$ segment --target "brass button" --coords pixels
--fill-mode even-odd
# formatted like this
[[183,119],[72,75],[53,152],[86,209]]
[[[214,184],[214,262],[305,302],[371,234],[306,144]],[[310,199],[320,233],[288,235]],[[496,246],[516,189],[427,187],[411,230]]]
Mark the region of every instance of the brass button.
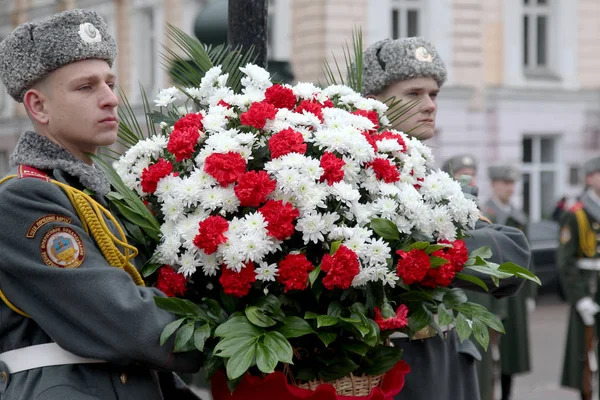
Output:
[[7,381],[8,377],[7,373],[5,372],[7,371],[2,371],[1,374],[2,379],[5,383]]
[[592,227],[594,230],[598,230],[600,228],[600,224],[596,222],[595,221],[592,225]]
[[120,377],[120,380],[122,384],[126,384],[127,380],[127,375],[126,373],[122,373]]

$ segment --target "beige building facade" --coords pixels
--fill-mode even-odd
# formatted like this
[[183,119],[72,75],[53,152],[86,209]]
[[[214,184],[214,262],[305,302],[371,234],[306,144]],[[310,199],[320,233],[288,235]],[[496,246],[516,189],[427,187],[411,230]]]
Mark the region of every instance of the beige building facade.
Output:
[[[582,185],[581,166],[583,160],[600,153],[600,41],[600,0],[269,0],[269,59],[290,62],[297,81],[323,81],[323,59],[343,61],[343,44],[351,41],[353,29],[361,27],[365,46],[388,37],[424,36],[434,43],[447,66],[449,78],[439,98],[438,134],[430,141],[439,164],[448,157],[465,152],[475,153],[480,165],[479,183],[483,198],[489,193],[485,170],[488,165],[499,163],[519,163],[524,174],[516,198],[535,221],[547,216],[558,198],[564,195],[574,198],[580,193]],[[134,103],[139,102],[138,82],[151,94],[169,83],[161,67],[160,50],[165,40],[164,29],[167,21],[191,34],[195,18],[208,0],[0,0],[0,40],[22,22],[74,7],[95,9],[105,18],[118,42],[119,54],[115,66],[120,85]],[[6,173],[9,155],[19,134],[30,126],[20,107],[2,91],[0,95],[0,173]]]

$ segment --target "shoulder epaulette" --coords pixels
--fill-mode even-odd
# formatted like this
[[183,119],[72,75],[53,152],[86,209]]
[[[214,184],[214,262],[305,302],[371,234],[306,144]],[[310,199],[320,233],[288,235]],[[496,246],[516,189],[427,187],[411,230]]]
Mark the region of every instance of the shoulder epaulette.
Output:
[[583,202],[580,201],[576,203],[568,210],[573,213],[578,211],[582,209],[583,209]]
[[44,172],[33,167],[20,164],[18,167],[17,176],[19,179],[26,178],[34,178],[44,180],[47,182],[51,181],[49,175]]

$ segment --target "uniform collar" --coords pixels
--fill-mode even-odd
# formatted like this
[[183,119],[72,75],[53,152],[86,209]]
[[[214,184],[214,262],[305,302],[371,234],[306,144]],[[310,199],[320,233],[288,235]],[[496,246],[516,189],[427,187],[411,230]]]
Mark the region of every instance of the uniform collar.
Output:
[[110,189],[110,185],[104,173],[99,169],[84,163],[62,147],[53,142],[47,138],[34,132],[25,132],[21,136],[13,153],[10,160],[11,166],[15,167],[20,164],[26,165],[43,170],[57,170],[66,172],[69,175],[77,179],[83,187],[92,191],[101,196],[106,195]]

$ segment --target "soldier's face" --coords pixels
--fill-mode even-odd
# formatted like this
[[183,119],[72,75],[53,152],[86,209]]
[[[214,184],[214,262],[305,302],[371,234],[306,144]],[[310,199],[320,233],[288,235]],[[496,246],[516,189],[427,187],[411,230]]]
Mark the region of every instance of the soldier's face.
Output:
[[600,194],[600,171],[597,171],[587,175],[586,180],[587,185],[598,194]]
[[466,175],[470,176],[471,178],[470,185],[472,186],[476,186],[476,172],[475,168],[467,167],[454,171],[454,175],[455,179],[459,180],[461,176]]
[[117,111],[118,99],[114,91],[116,79],[108,64],[102,60],[90,59],[72,63],[62,67],[51,73],[45,80],[40,89],[43,99],[43,106],[46,119],[44,127],[45,134],[79,158],[85,159],[85,153],[95,153],[98,147],[110,145],[116,141],[118,126]]
[[501,202],[506,204],[509,203],[510,199],[514,193],[515,189],[515,182],[508,180],[494,180],[492,183],[492,187],[494,194]]
[[439,92],[439,88],[436,81],[432,78],[425,78],[421,77],[393,83],[382,92],[375,97],[379,100],[385,101],[394,96],[396,100],[402,100],[401,106],[411,103],[418,103],[394,122],[393,128],[404,132],[419,139],[424,140],[431,138],[434,134],[437,108],[437,96]]

